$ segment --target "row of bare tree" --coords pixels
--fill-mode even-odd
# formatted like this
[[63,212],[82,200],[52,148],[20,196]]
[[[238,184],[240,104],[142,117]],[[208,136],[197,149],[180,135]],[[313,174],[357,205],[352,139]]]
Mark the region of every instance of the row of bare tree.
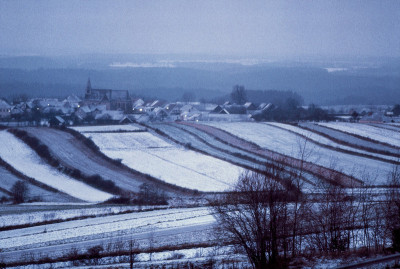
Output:
[[246,254],[253,268],[285,268],[291,258],[303,255],[317,254],[324,255],[340,255],[346,252],[361,250],[365,253],[380,252],[390,246],[400,250],[400,172],[396,166],[388,179],[388,187],[379,189],[366,186],[354,188],[345,188],[337,184],[322,183],[312,190],[303,189],[300,174],[288,173],[283,165],[267,165],[264,172],[247,172],[241,175],[233,191],[226,195],[220,195],[211,201],[212,209],[218,222],[217,229],[219,235],[231,242]]

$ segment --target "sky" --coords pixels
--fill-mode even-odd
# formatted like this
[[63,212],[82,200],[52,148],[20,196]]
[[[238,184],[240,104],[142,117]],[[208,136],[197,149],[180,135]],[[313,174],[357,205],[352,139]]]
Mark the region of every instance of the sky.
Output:
[[252,0],[82,0],[0,0],[0,55],[64,55],[89,53],[181,54],[247,55],[290,57],[309,55],[319,55],[331,57],[342,56],[381,56],[400,57],[400,0],[298,0],[294,1]]

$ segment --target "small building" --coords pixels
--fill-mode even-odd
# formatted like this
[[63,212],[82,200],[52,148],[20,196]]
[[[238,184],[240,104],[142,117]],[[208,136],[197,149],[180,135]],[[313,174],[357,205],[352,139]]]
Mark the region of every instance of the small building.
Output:
[[251,112],[249,111],[253,111],[257,110],[257,108],[252,102],[246,102],[244,105],[244,106],[247,110],[247,111]]
[[66,125],[66,121],[60,116],[54,116],[56,117],[52,117],[49,121],[50,126],[64,126]]
[[380,123],[391,122],[392,120],[391,118],[384,115],[384,113],[380,112],[374,112],[376,113],[371,112],[369,113],[368,113],[364,116],[360,118],[359,123]]
[[5,100],[0,99],[0,118],[5,118],[10,117],[11,113],[12,106],[8,104]]

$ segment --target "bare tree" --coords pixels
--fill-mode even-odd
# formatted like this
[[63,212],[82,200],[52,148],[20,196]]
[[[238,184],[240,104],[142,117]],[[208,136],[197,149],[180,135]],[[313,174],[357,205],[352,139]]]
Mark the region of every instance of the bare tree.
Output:
[[388,181],[388,187],[386,195],[386,223],[387,231],[391,237],[392,245],[395,250],[400,250],[400,167],[396,165],[393,169],[389,176]]
[[135,261],[136,257],[138,253],[137,244],[136,242],[132,237],[129,242],[129,258],[130,268],[133,269],[133,265]]
[[288,214],[288,203],[290,196],[281,181],[283,177],[284,168],[274,165],[269,165],[264,173],[251,172],[247,172],[241,175],[232,193],[217,198],[211,202],[213,213],[217,219],[219,230],[229,241],[237,245],[246,255],[254,268],[282,268],[280,250],[286,246]]
[[345,188],[338,185],[334,185],[327,183],[320,185],[320,191],[318,201],[313,208],[313,212],[310,212],[311,220],[310,224],[311,228],[310,243],[321,252],[326,253],[333,253],[346,250],[348,246],[348,235],[345,231],[347,227],[348,212],[350,212],[348,202],[348,197]]
[[245,103],[247,100],[247,96],[246,91],[244,87],[245,86],[235,85],[231,93],[231,97],[232,101],[240,105]]
[[19,180],[12,186],[11,191],[12,196],[14,203],[19,204],[17,203],[22,203],[26,201],[28,196],[29,190],[27,185],[24,181],[20,180]]
[[182,101],[187,103],[192,102],[194,102],[196,100],[196,96],[194,92],[187,91],[183,93],[182,97]]

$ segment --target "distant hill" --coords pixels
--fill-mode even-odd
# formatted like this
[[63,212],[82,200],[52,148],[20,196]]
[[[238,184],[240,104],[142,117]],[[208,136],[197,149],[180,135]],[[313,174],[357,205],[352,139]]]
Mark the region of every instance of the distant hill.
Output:
[[[82,96],[89,75],[94,87],[100,88],[123,89],[129,90],[133,95],[162,98],[173,101],[180,98],[185,91],[191,91],[195,92],[197,99],[204,98],[210,99],[229,93],[233,85],[240,84],[251,90],[288,90],[296,92],[304,97],[305,103],[330,104],[392,104],[400,102],[400,62],[393,60],[383,64],[375,65],[366,65],[362,68],[352,65],[341,65],[342,68],[329,68],[329,63],[262,63],[251,65],[243,65],[239,62],[207,61],[198,62],[184,61],[162,61],[153,58],[150,64],[143,59],[134,63],[122,61],[123,56],[115,60],[107,57],[93,60],[72,58],[16,57],[0,58],[0,97],[7,97],[22,93],[32,96],[63,96],[73,93]],[[135,66],[133,67],[111,67],[112,63],[116,66]]]

